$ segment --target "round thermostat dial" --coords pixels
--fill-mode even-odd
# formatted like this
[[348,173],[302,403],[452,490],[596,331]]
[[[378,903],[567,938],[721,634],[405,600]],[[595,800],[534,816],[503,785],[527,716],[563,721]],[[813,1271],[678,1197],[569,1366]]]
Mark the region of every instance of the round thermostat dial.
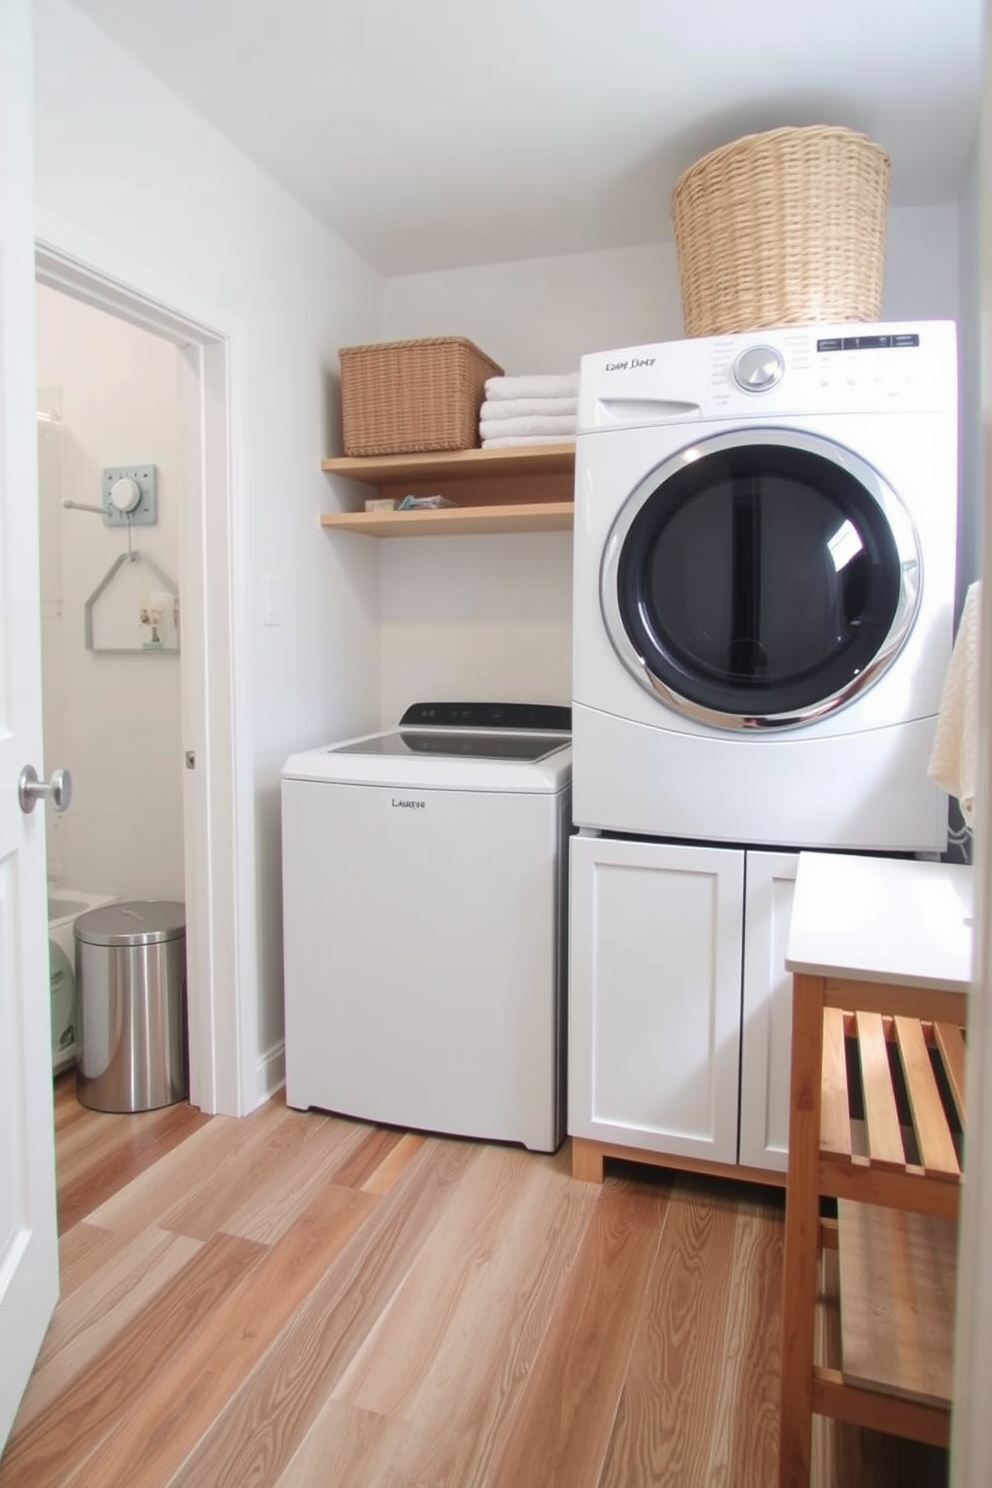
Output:
[[782,378],[785,368],[784,360],[780,352],[773,347],[759,345],[751,347],[741,353],[734,364],[733,371],[734,379],[743,390],[751,392],[763,392],[775,386]]
[[141,498],[141,490],[136,481],[129,477],[123,477],[114,482],[109,493],[112,506],[118,511],[125,513],[134,511],[140,502]]

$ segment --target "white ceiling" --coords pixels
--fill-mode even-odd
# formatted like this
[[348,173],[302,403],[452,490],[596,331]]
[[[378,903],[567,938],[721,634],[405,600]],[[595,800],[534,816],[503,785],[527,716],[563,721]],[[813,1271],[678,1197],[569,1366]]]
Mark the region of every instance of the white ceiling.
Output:
[[982,0],[597,0],[167,0],[77,0],[82,9],[386,275],[639,244],[670,237],[669,197],[678,173],[706,150],[749,131],[787,124],[838,123],[864,130],[891,153],[893,205],[927,205],[957,200],[978,123]]

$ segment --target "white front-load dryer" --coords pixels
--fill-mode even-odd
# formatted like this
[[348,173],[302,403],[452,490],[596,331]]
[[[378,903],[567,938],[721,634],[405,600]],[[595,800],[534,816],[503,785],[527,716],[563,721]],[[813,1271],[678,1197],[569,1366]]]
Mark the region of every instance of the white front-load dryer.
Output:
[[947,799],[927,778],[927,766],[952,639],[957,501],[956,336],[952,322],[800,327],[662,344],[586,356],[581,363],[576,469],[573,616],[573,812],[578,827],[677,839],[881,851],[936,851],[946,846]]

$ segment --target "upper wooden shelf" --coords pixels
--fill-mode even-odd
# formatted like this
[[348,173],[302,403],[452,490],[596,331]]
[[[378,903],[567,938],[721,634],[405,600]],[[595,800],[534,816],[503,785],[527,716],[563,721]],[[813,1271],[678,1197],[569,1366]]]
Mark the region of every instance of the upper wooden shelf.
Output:
[[352,531],[379,537],[570,530],[573,522],[574,444],[533,447],[529,446],[362,458],[342,457],[322,460],[322,470],[375,486],[380,496],[401,500],[405,495],[424,496],[440,493],[456,504],[450,507],[409,511],[353,512],[324,513],[320,524],[328,529]]
[[572,444],[529,446],[369,457],[339,457],[323,459],[321,467],[325,471],[376,485],[406,480],[498,479],[529,475],[567,474],[571,478],[574,472],[575,448]]

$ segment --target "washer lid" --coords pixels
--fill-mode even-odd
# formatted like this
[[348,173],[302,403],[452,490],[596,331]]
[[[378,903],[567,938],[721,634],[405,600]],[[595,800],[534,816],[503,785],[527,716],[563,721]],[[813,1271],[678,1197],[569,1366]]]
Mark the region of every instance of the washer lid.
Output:
[[372,754],[404,759],[414,755],[425,755],[437,757],[469,757],[484,760],[514,760],[534,763],[568,742],[568,735],[477,729],[402,728],[376,736],[332,746],[328,750],[328,754]]
[[133,901],[114,904],[89,911],[77,918],[73,928],[74,938],[82,943],[108,946],[127,945],[144,945],[168,941],[185,936],[185,903],[173,901]]
[[571,711],[568,707],[525,704],[457,703],[418,703],[407,709],[396,728],[339,742],[289,757],[282,770],[283,779],[321,780],[331,783],[374,785],[423,790],[507,791],[529,793],[557,792],[567,785],[571,776]]

